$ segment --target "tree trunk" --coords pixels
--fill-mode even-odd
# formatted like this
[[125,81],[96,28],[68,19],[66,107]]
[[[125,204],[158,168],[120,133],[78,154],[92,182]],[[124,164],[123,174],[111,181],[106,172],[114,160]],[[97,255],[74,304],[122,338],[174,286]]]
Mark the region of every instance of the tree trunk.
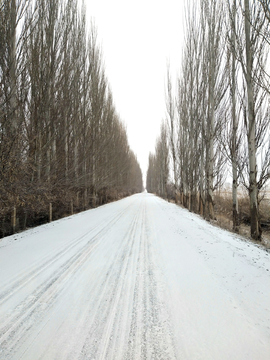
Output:
[[254,93],[252,77],[253,61],[253,47],[251,43],[250,34],[250,17],[249,0],[245,0],[245,25],[246,47],[246,76],[247,93],[248,109],[248,143],[249,165],[249,189],[250,205],[251,227],[251,237],[256,240],[259,240],[261,236],[260,231],[258,209],[258,200],[257,202],[258,195],[257,182],[256,177],[257,173],[256,154],[256,141],[255,118],[255,114]]
[[[236,67],[235,46],[236,41],[235,40],[235,34],[233,29],[232,32],[232,46],[231,50],[232,56],[232,67],[231,71],[232,75],[231,89],[232,109],[232,146],[231,150],[232,166],[232,170],[233,180],[232,185],[233,215],[233,231],[239,234],[239,223],[238,200],[237,194],[238,186],[238,181],[237,158],[237,131],[238,125],[236,117]],[[236,18],[236,1],[234,1],[233,14],[233,21],[235,24]],[[232,28],[234,25],[232,22]]]
[[214,55],[213,50],[214,52],[214,44],[212,43],[210,44],[212,53],[210,54],[211,62],[209,68],[210,75],[209,84],[209,95],[208,120],[207,118],[208,124],[208,132],[209,140],[208,147],[209,145],[208,154],[209,158],[207,164],[208,169],[207,174],[207,210],[208,214],[207,215],[210,219],[214,219],[213,195],[214,170],[214,142],[215,120],[215,65],[214,67],[215,60],[213,59]]

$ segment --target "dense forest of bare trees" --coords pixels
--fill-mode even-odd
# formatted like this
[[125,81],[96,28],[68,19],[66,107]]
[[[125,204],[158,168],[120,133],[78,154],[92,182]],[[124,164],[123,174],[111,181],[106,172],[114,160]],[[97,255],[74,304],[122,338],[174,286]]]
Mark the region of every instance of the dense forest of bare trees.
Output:
[[[170,150],[170,175],[167,171],[166,182],[170,176],[177,199],[191,211],[199,213],[207,219],[215,218],[214,193],[227,180],[232,178],[233,228],[237,233],[239,226],[238,199],[238,188],[241,183],[248,191],[250,203],[250,225],[252,238],[259,240],[261,236],[260,215],[259,209],[260,195],[270,176],[270,150],[269,123],[270,119],[269,70],[268,52],[269,48],[269,1],[245,0],[202,0],[188,4],[186,16],[186,34],[180,74],[175,85],[168,68],[166,97],[167,111],[166,129],[162,129],[160,137],[166,132],[167,139],[164,143],[168,145]],[[160,182],[163,177],[164,169],[168,167],[168,158],[160,156],[157,147],[155,154],[150,154],[147,178],[147,190],[166,197],[166,191],[162,190]]]
[[142,173],[136,158],[128,143],[126,130],[117,113],[110,88],[105,73],[101,50],[98,44],[95,26],[87,24],[84,6],[79,7],[76,0],[1,0],[0,5],[0,165],[0,236],[32,224],[48,220],[52,215],[52,209],[55,218],[97,205],[142,190]]

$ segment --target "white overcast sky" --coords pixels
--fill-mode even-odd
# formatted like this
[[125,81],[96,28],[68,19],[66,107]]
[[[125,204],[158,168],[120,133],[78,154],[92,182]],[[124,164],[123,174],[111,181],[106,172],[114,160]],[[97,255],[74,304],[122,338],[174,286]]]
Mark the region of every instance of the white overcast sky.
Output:
[[136,154],[144,175],[147,169],[149,152],[154,151],[156,139],[159,133],[160,123],[165,117],[165,86],[167,62],[170,61],[173,76],[176,80],[176,73],[180,68],[183,38],[184,22],[184,0],[138,0],[134,1],[126,0],[91,0],[86,2],[88,16],[93,18],[97,28],[98,38],[103,50],[103,54],[108,80],[111,87],[117,111],[120,115],[122,121],[126,124],[130,146]]

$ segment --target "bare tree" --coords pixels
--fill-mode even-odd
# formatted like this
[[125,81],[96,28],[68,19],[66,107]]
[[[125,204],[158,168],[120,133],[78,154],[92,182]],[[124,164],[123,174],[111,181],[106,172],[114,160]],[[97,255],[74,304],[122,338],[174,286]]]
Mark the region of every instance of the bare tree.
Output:
[[179,191],[178,186],[178,176],[177,159],[176,150],[177,144],[176,146],[177,138],[176,124],[175,113],[175,104],[173,96],[172,82],[171,77],[170,71],[170,67],[171,66],[167,65],[167,72],[166,101],[166,105],[167,115],[166,119],[168,130],[170,150],[172,161],[174,181],[175,192]]
[[206,68],[208,89],[207,90],[207,105],[206,130],[205,135],[206,149],[206,191],[207,217],[214,218],[213,196],[214,188],[214,179],[215,149],[215,141],[219,125],[221,124],[217,121],[216,113],[225,93],[227,85],[226,81],[227,75],[224,68],[223,56],[224,50],[223,36],[224,30],[223,25],[224,9],[221,2],[218,6],[215,1],[209,0],[203,0],[201,9],[202,19],[202,26],[205,32],[204,38],[205,40],[205,45],[204,60],[207,63]]
[[240,127],[241,109],[239,98],[239,87],[238,83],[239,75],[239,69],[235,51],[236,45],[235,30],[237,14],[237,0],[231,1],[233,2],[227,1],[228,15],[229,13],[227,34],[228,48],[228,52],[227,59],[228,57],[229,79],[230,99],[229,104],[230,110],[229,119],[226,123],[221,136],[227,143],[223,142],[226,155],[232,166],[232,195],[233,207],[232,211],[233,215],[233,230],[238,233],[239,231],[239,220],[238,198],[237,194],[239,182],[240,173],[242,170],[242,166],[240,158],[240,154],[242,141],[242,132]]
[[[268,125],[268,117],[263,114],[263,106],[265,99],[265,94],[263,90],[265,71],[264,69],[266,56],[266,42],[265,37],[260,34],[264,32],[265,20],[263,14],[263,8],[255,1],[238,1],[240,14],[238,22],[233,28],[235,33],[236,45],[236,53],[237,59],[241,65],[243,75],[245,80],[246,96],[244,103],[244,116],[247,138],[248,160],[248,186],[250,201],[251,231],[252,238],[257,239],[261,239],[261,231],[259,217],[258,194],[259,188],[268,178],[270,174],[266,170],[268,163],[265,156],[260,162],[262,166],[259,176],[260,180],[257,179],[258,173],[258,163],[257,158],[259,149],[265,141],[266,129]],[[267,157],[268,150],[264,147],[264,152]]]

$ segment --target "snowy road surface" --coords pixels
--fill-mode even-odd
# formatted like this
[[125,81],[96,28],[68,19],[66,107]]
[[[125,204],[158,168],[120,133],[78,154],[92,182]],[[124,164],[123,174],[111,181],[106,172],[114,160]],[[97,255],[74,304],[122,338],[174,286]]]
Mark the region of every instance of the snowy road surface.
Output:
[[144,193],[0,240],[0,359],[55,360],[143,359],[216,360],[270,360],[270,254],[257,246],[212,226],[189,212],[149,194]]

